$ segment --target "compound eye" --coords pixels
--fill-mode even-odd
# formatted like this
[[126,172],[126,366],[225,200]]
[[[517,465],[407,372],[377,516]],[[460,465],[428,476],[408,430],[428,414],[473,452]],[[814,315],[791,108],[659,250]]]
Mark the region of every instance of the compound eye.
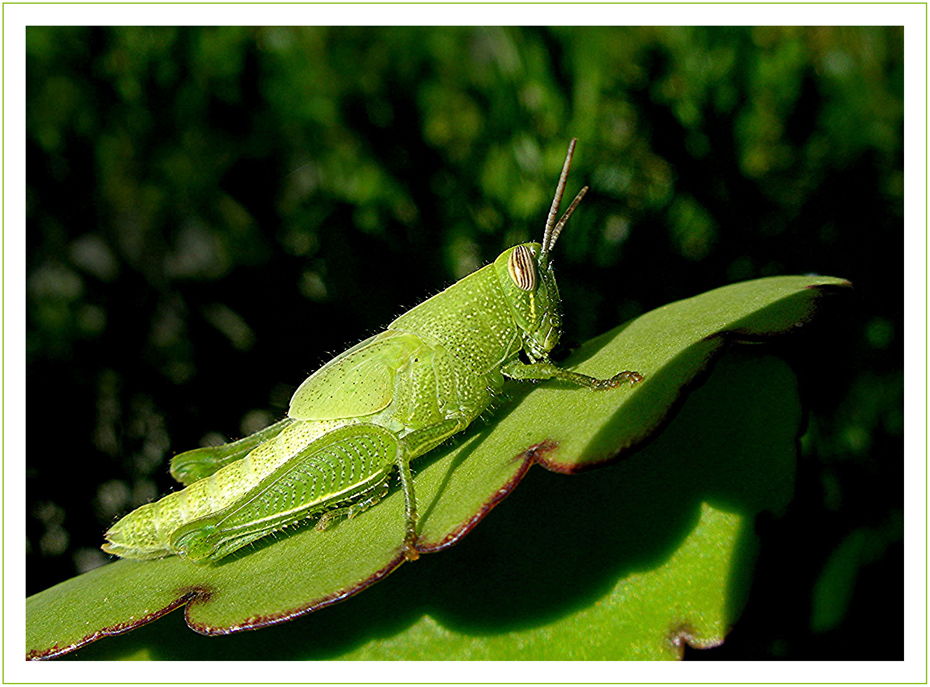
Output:
[[535,262],[531,251],[524,245],[519,245],[514,248],[510,255],[508,263],[508,271],[511,278],[515,285],[522,290],[527,291],[535,291],[537,284],[537,275]]

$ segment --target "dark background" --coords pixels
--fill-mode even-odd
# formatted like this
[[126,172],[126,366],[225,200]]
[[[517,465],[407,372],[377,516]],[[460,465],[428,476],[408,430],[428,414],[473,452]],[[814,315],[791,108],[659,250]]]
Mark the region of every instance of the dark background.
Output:
[[27,36],[27,595],[103,563],[102,534],[117,516],[169,490],[166,462],[178,451],[251,432],[284,414],[292,390],[318,365],[518,241],[539,240],[568,140],[580,139],[566,195],[592,186],[557,247],[557,271],[565,308],[565,342],[568,347],[654,307],[736,281],[778,274],[820,273],[852,280],[855,292],[780,349],[797,368],[811,416],[802,445],[796,498],[786,518],[758,524],[763,544],[750,604],[725,645],[688,658],[903,659],[903,31],[900,27],[624,28],[138,28],[29,27]]

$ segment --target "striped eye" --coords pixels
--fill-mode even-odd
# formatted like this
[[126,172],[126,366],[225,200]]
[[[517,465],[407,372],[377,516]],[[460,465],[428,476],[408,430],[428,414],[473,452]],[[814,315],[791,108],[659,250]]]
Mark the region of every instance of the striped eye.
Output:
[[537,277],[535,263],[531,251],[524,245],[519,245],[511,252],[508,263],[508,269],[510,277],[516,286],[522,290],[527,291],[535,291],[537,284]]

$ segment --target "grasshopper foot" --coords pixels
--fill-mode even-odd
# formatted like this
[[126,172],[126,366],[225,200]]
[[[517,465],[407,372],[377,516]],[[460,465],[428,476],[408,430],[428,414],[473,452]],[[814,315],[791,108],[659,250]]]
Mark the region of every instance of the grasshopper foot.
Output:
[[416,535],[409,533],[405,536],[404,543],[404,556],[407,561],[413,561],[419,559],[420,553],[416,548]]
[[631,387],[637,383],[642,381],[643,377],[641,373],[635,371],[625,370],[606,380],[598,380],[598,384],[593,388],[600,389],[616,388],[624,382],[629,382]]
[[643,380],[643,376],[641,373],[634,371],[624,371],[619,373],[613,379],[617,379],[617,384],[619,384],[623,381],[629,381],[630,386],[632,387]]

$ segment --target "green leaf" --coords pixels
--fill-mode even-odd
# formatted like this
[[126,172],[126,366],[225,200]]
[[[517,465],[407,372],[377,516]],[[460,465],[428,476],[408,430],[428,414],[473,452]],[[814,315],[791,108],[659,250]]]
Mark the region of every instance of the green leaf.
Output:
[[[443,556],[427,556],[353,601],[320,611],[298,622],[299,630],[280,628],[242,637],[136,644],[169,624],[82,651],[176,659],[195,646],[200,657],[234,645],[237,657],[262,646],[261,657],[354,658],[657,658],[677,656],[682,638],[699,647],[719,643],[738,613],[751,566],[752,518],[763,510],[780,511],[790,497],[796,437],[801,419],[793,377],[783,364],[768,358],[729,356],[658,437],[623,463],[569,479],[531,470],[522,488],[472,536]],[[658,309],[583,346],[566,364],[602,377],[623,368],[640,370],[646,379],[636,387],[597,392],[550,383],[519,390],[455,442],[417,461],[415,483],[421,514],[421,551],[437,551],[459,540],[507,494],[535,461],[561,472],[574,472],[603,462],[649,437],[669,416],[683,392],[730,340],[751,340],[788,331],[812,316],[818,296],[848,283],[832,278],[780,277],[734,285]],[[327,606],[377,582],[402,563],[403,497],[397,490],[376,507],[323,533],[308,527],[270,539],[209,567],[174,558],[151,561],[117,561],[27,599],[27,649],[33,658],[61,654],[106,635],[125,632],[186,603],[186,621],[199,632],[219,634],[276,623]],[[281,641],[278,632],[313,633],[306,642]]]

